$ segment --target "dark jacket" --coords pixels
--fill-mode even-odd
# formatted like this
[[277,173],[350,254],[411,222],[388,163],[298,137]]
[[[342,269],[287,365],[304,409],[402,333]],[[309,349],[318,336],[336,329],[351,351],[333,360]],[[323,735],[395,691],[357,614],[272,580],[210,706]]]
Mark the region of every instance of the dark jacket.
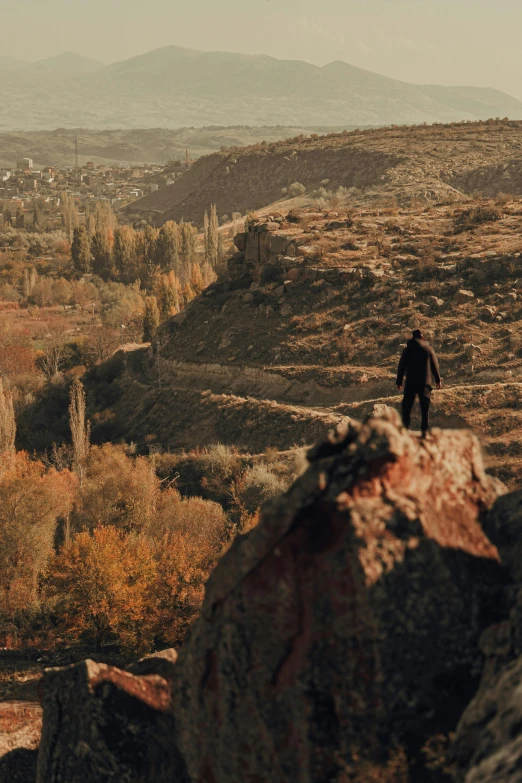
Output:
[[436,355],[429,343],[423,339],[413,338],[408,341],[407,345],[402,354],[399,364],[397,376],[397,385],[402,386],[405,373],[406,375],[406,387],[411,389],[414,388],[419,390],[425,387],[432,388],[441,381],[438,362]]

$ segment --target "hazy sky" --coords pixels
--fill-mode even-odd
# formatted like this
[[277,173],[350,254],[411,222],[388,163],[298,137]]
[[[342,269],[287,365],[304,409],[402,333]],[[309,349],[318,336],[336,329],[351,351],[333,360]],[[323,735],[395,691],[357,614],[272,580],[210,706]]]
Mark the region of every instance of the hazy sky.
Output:
[[110,63],[159,47],[173,44],[202,49],[268,54],[279,58],[300,59],[322,64],[338,59],[403,80],[421,83],[459,84],[493,86],[522,98],[522,1],[517,0],[0,0],[1,54],[36,60],[68,49]]

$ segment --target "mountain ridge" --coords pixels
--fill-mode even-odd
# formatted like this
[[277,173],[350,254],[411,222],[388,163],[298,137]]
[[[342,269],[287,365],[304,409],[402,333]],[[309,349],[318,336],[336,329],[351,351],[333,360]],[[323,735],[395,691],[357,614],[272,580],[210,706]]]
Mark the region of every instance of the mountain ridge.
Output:
[[411,84],[337,60],[322,67],[300,60],[282,60],[266,55],[200,51],[176,46],[167,46],[105,66],[90,59],[69,53],[10,70],[0,85],[0,100],[5,108],[0,127],[6,131],[21,128],[28,130],[48,129],[57,126],[102,128],[171,127],[221,125],[364,125],[411,124],[484,119],[501,116],[522,120],[522,101],[493,88]]

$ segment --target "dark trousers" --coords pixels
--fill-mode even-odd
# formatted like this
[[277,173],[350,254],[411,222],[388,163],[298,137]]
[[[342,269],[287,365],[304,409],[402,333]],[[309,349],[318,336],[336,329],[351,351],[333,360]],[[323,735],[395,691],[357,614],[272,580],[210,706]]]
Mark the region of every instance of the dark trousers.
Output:
[[426,433],[429,427],[429,411],[431,399],[431,387],[427,386],[418,388],[406,386],[402,403],[402,417],[403,423],[406,428],[410,428],[411,416],[411,412],[416,398],[418,395],[421,411],[421,429],[422,433]]

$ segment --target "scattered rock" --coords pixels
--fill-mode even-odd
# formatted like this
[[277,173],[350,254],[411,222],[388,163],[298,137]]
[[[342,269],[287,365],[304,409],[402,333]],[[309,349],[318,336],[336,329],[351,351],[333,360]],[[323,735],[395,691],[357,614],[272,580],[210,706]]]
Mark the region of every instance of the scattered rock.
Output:
[[464,304],[469,302],[475,298],[474,292],[465,289],[461,289],[454,295],[454,301],[458,304]]

